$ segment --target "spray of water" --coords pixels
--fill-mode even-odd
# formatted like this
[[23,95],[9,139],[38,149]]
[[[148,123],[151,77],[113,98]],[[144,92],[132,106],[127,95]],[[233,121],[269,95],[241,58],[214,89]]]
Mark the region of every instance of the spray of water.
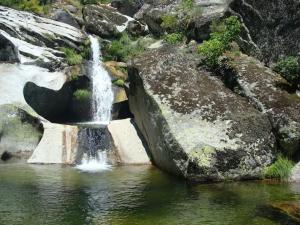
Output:
[[98,153],[96,157],[91,157],[86,154],[84,154],[81,164],[76,166],[76,168],[82,171],[87,172],[93,173],[109,170],[113,167],[107,163],[107,156],[105,151],[98,152]]

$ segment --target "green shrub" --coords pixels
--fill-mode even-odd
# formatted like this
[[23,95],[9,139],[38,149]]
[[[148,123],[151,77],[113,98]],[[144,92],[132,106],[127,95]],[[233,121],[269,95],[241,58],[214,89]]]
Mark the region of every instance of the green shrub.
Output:
[[107,52],[106,51],[107,54],[105,59],[108,60],[126,61],[130,58],[135,56],[145,51],[145,47],[142,41],[138,40],[133,40],[127,35],[129,34],[124,33],[120,38],[120,39],[112,41],[108,46],[106,50]]
[[300,69],[299,58],[297,57],[289,56],[279,60],[276,64],[274,68],[274,71],[278,72],[280,74],[288,81],[293,85],[298,85],[300,82]]
[[90,40],[91,39],[87,38],[80,47],[80,52],[81,56],[85,59],[89,59],[91,55],[91,45]]
[[89,91],[85,89],[80,89],[76,90],[73,94],[73,98],[74,96],[75,100],[82,102],[85,102],[90,100],[91,96],[91,95],[90,91]]
[[172,34],[168,34],[164,36],[164,40],[169,43],[172,44],[176,44],[182,42],[184,38],[184,35],[181,33],[170,33]]
[[192,9],[193,8],[195,4],[194,0],[182,0],[182,3],[181,4],[183,8],[188,9]]
[[93,4],[104,3],[104,4],[112,2],[109,0],[80,0],[80,3],[84,5],[91,4]]
[[77,65],[82,63],[83,59],[81,55],[77,53],[74,49],[66,48],[61,48],[61,50],[65,53],[66,57],[66,59],[69,65]]
[[125,83],[124,80],[120,79],[117,79],[112,82],[112,83],[117,86],[122,87],[123,87]]
[[212,67],[216,66],[218,62],[218,58],[227,50],[229,50],[230,45],[229,45],[231,42],[236,40],[241,30],[241,25],[237,17],[235,16],[231,16],[220,22],[216,23],[216,22],[212,24],[211,31],[212,29],[211,37],[208,41],[204,41],[203,44],[199,45],[198,48],[198,53],[203,56],[204,60],[204,61],[208,66]]
[[282,180],[288,180],[292,169],[294,165],[294,163],[288,159],[280,155],[274,163],[270,166],[266,168],[264,175],[267,178],[274,178]]
[[178,20],[176,16],[175,15],[167,14],[161,17],[162,20],[161,27],[170,32],[175,32],[178,28],[179,24],[178,26]]

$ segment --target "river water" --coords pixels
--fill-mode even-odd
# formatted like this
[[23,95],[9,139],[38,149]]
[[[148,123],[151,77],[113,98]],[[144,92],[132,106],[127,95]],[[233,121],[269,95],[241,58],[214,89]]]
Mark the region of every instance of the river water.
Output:
[[0,225],[75,225],[89,224],[128,225],[160,225],[199,224],[203,225],[210,224],[242,225],[297,224],[266,206],[271,203],[292,200],[300,200],[300,185],[276,184],[261,182],[246,182],[192,185],[163,173],[157,169],[150,166],[118,167],[97,173],[85,173],[71,167],[16,164],[0,164]]

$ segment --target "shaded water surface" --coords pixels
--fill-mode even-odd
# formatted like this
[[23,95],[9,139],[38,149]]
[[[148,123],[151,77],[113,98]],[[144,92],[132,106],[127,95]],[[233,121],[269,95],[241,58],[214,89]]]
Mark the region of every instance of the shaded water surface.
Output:
[[112,170],[99,173],[83,173],[70,167],[29,165],[17,164],[0,164],[0,225],[78,225],[85,224],[148,225],[211,224],[239,225],[254,224],[264,225],[275,224],[296,224],[295,222],[267,207],[269,203],[285,201],[294,201],[300,199],[300,186],[294,185],[257,182],[222,183],[217,184],[191,185],[167,175],[152,167],[147,166],[125,167],[119,167]]

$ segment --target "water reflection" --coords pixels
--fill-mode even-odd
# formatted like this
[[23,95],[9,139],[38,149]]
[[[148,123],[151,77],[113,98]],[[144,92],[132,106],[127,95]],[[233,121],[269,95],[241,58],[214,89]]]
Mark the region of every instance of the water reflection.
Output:
[[97,225],[102,224],[122,225],[128,224],[133,225],[172,224],[226,224],[230,225],[251,224],[265,225],[272,224],[297,224],[291,220],[268,207],[269,203],[294,200],[299,200],[300,185],[276,184],[260,182],[246,182],[197,185],[191,186],[182,181],[169,176],[150,166],[124,167],[117,167],[110,171],[89,174],[80,172],[73,168],[56,166],[35,166],[13,164],[15,165],[0,165],[0,224],[19,225],[34,225],[47,224],[52,225],[68,224],[72,225],[87,224]]

